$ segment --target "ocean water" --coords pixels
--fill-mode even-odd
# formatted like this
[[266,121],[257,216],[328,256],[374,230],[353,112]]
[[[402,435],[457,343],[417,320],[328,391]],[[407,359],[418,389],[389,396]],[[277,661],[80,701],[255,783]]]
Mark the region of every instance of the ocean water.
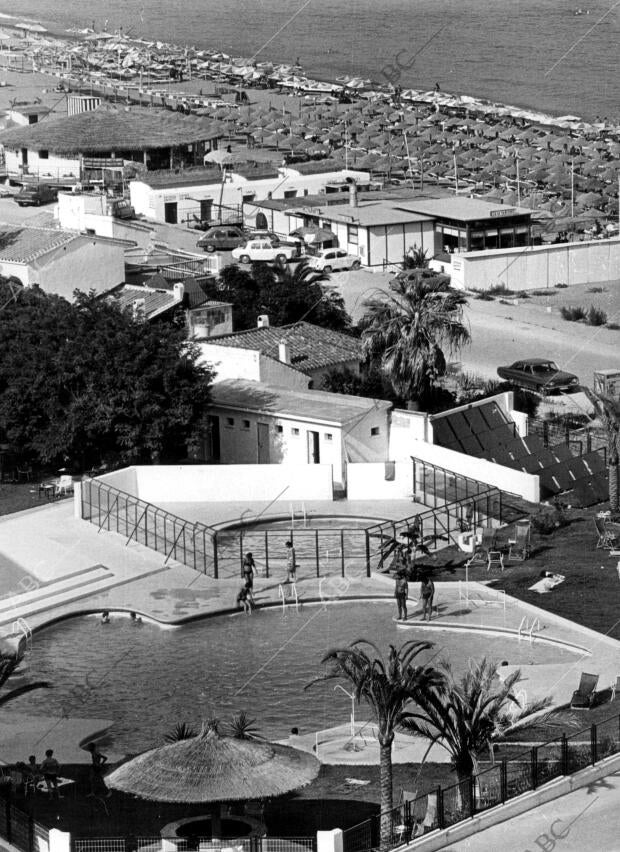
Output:
[[[231,54],[289,63],[299,58],[308,75],[333,79],[344,74],[359,75],[380,81],[397,78],[402,87],[432,88],[437,82],[444,91],[462,93],[559,115],[571,113],[592,120],[596,115],[617,119],[620,115],[617,46],[620,40],[620,5],[604,0],[378,0],[174,0],[80,0],[21,0],[19,5],[0,0],[0,13],[27,17],[60,28],[92,26],[114,30],[120,27],[134,35],[221,50]],[[574,15],[579,5],[590,14]]]

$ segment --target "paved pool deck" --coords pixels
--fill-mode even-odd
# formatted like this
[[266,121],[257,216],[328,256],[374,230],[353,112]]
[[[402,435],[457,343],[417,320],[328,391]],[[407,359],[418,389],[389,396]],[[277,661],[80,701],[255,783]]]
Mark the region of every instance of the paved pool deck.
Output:
[[[15,584],[0,601],[0,637],[19,639],[23,624],[16,621],[22,617],[35,633],[47,624],[64,618],[95,611],[133,611],[170,629],[187,621],[236,610],[235,599],[241,584],[239,576],[216,580],[175,562],[143,546],[74,517],[72,500],[62,502],[0,518],[0,561],[15,567]],[[598,633],[497,592],[502,580],[492,589],[481,583],[437,582],[436,587],[437,612],[431,622],[422,622],[417,585],[410,584],[409,621],[398,623],[405,641],[409,628],[416,627],[415,639],[422,630],[429,640],[441,643],[441,632],[478,633],[489,637],[489,653],[495,659],[509,661],[515,642],[531,643],[533,659],[540,643],[556,643],[574,657],[570,663],[521,665],[522,681],[518,687],[525,691],[528,703],[549,694],[557,706],[568,703],[582,671],[599,673],[599,689],[616,682],[620,644]],[[285,582],[283,565],[275,577],[258,576],[255,580],[255,597],[258,608],[248,617],[259,618],[261,606],[319,606],[351,599],[393,599],[394,583],[391,577],[377,573],[342,577],[338,572],[319,578],[308,573],[296,582],[297,604]],[[390,517],[382,502],[369,505],[351,504],[349,514],[377,517]],[[227,503],[218,509],[223,521],[239,516]],[[343,502],[328,505],[334,514],[346,514]],[[342,751],[347,763],[356,758],[354,746]],[[392,517],[402,517],[404,513],[392,505]],[[359,762],[363,763],[369,752],[359,749]],[[514,669],[510,664],[499,669],[502,675]],[[307,503],[306,512],[315,510],[314,504]],[[413,504],[404,501],[410,513]]]

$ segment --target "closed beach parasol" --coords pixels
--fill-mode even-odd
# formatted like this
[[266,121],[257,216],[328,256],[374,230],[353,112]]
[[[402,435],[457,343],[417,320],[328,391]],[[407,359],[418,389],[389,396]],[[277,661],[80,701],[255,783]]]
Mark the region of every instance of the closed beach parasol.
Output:
[[313,755],[287,746],[258,741],[253,739],[239,739],[221,735],[212,725],[197,736],[147,751],[123,764],[106,777],[106,784],[111,788],[149,800],[184,803],[214,803],[279,796],[307,785],[317,776],[321,765]]

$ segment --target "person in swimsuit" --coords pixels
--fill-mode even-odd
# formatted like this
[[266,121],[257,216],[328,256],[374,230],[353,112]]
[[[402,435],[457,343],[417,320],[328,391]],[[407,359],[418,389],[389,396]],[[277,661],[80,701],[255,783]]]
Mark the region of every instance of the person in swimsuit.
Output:
[[244,557],[242,566],[242,570],[244,581],[246,591],[247,590],[250,603],[254,604],[253,593],[253,586],[254,576],[256,569],[254,560],[251,552],[247,552]]

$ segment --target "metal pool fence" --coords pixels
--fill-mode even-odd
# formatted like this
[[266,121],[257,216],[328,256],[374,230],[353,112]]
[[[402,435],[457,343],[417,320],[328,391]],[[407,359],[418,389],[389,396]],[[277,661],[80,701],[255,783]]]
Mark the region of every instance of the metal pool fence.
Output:
[[152,836],[148,837],[76,838],[72,838],[71,846],[72,852],[316,852],[316,837],[298,837],[282,838],[253,836],[232,839],[214,840],[210,838],[189,838]]
[[218,530],[201,523],[188,521],[96,479],[87,479],[81,485],[81,516],[101,529],[125,535],[127,544],[134,540],[165,555],[166,561],[173,559],[214,578],[240,576],[244,552],[251,551],[260,573],[266,577],[285,578],[287,566],[286,542],[292,540],[296,553],[298,579],[336,575],[347,578],[370,576],[373,570],[381,570],[395,542],[404,543],[403,537],[415,530],[423,542],[433,550],[456,543],[459,534],[463,529],[502,521],[502,493],[493,487],[470,494],[466,486],[463,497],[401,520],[354,526],[353,519],[341,518],[342,527],[313,527],[321,520],[293,516],[291,522],[269,522],[269,526],[245,524]]
[[[562,734],[555,738],[530,748],[521,748],[515,743],[515,754],[492,765],[469,778],[448,787],[439,787],[418,796],[415,791],[403,792],[401,803],[388,814],[387,821],[390,838],[389,849],[408,843],[423,835],[435,830],[448,828],[481,812],[496,806],[560,777],[567,776],[620,752],[620,713],[571,735]],[[381,815],[377,815],[343,832],[344,852],[371,852],[379,847]]]
[[23,811],[12,803],[10,789],[4,789],[0,795],[0,836],[13,846],[22,852],[49,852],[49,829],[34,819],[32,815]]

